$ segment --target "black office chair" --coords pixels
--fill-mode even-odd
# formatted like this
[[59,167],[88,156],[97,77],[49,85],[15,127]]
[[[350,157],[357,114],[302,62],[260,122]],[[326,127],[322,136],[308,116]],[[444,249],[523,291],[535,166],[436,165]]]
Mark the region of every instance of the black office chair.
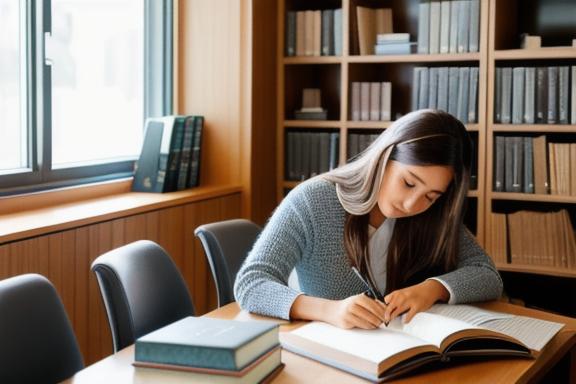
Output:
[[92,269],[97,277],[112,333],[114,353],[134,343],[137,338],[185,317],[195,315],[194,305],[187,286],[183,277],[171,258],[164,249],[154,242],[146,240],[141,240],[115,249],[100,256],[93,262]]
[[194,232],[195,236],[199,237],[203,245],[216,285],[218,297],[218,306],[220,307],[235,301],[233,287],[236,276],[239,269],[262,229],[260,226],[248,220],[242,219],[234,219],[199,226]]
[[58,292],[48,279],[38,274],[26,274],[4,279],[0,283],[0,383],[57,383],[70,377],[84,368],[83,358],[71,324]]

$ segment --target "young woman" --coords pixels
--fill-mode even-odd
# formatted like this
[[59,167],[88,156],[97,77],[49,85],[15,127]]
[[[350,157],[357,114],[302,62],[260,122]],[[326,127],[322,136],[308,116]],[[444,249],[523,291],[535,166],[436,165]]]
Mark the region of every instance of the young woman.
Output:
[[[241,308],[251,312],[288,319],[320,320],[344,328],[375,328],[404,313],[408,322],[418,312],[427,310],[436,302],[459,303],[499,299],[502,289],[502,281],[489,256],[483,251],[463,225],[466,198],[469,186],[472,150],[469,136],[462,123],[448,113],[434,110],[420,110],[406,115],[395,122],[352,162],[302,183],[288,194],[273,214],[237,275],[235,286],[235,296]],[[300,291],[288,287],[288,277],[296,267]],[[364,294],[368,284],[383,300],[375,300]],[[351,267],[359,271],[360,278]]]

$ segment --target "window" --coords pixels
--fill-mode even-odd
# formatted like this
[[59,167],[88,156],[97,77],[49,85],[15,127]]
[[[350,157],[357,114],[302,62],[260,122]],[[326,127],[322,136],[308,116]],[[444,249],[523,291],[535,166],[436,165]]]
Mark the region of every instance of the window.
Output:
[[0,196],[130,176],[141,149],[145,117],[170,114],[172,109],[172,0],[0,0]]

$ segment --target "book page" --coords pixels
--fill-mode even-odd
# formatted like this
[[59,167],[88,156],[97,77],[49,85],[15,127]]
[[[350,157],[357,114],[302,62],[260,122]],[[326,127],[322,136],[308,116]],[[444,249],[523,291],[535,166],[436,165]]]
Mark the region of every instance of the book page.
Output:
[[515,338],[533,350],[540,351],[563,326],[563,324],[532,318],[491,311],[478,308],[473,306],[462,305],[436,304],[426,312],[437,314],[442,316],[460,320],[473,325],[495,331]]
[[499,332],[513,337],[521,341],[528,347],[539,352],[565,324],[520,316],[514,316],[507,319],[493,321],[483,325],[485,328]]
[[428,312],[420,312],[414,316],[410,323],[405,323],[405,314],[396,318],[388,325],[388,329],[394,330],[405,333],[426,341],[440,348],[443,340],[452,334],[463,330],[480,328],[476,326],[457,319],[451,318]]
[[417,347],[428,344],[421,340],[397,330],[390,328],[380,328],[372,330],[365,330],[356,328],[347,330],[336,327],[326,323],[313,321],[291,332],[290,333],[344,352],[352,354],[371,362],[378,363],[389,357],[408,349]]

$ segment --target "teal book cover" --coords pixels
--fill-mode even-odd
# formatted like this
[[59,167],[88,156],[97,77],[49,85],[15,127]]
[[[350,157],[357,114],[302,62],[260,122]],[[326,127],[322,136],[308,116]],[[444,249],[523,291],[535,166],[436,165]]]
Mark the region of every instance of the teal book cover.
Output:
[[144,362],[236,371],[240,370],[270,350],[279,345],[279,329],[276,323],[261,321],[242,321],[228,320],[191,316],[180,320],[137,339],[135,345],[135,361]]

